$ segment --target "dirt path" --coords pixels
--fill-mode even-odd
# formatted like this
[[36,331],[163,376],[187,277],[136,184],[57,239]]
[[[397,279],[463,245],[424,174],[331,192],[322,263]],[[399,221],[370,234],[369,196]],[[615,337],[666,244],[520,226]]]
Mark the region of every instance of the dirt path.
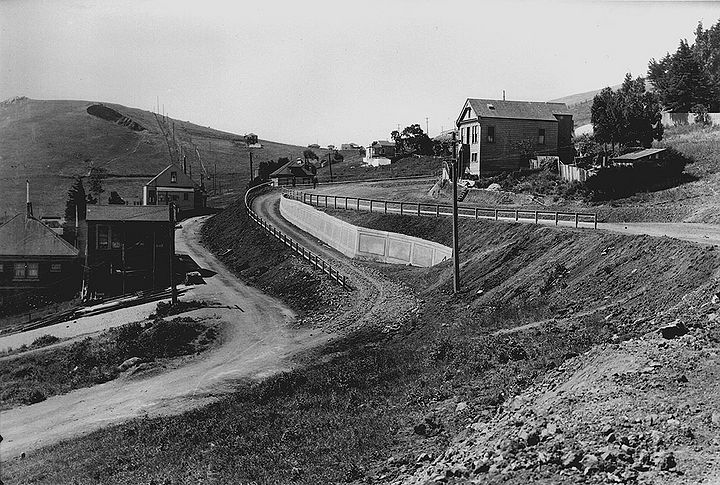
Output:
[[720,245],[720,225],[696,223],[661,223],[650,222],[646,223],[598,223],[598,229],[605,230],[612,232],[635,235],[645,235],[657,237],[665,236],[673,238],[702,244],[715,245]]
[[202,267],[217,272],[215,276],[206,279],[207,285],[199,285],[185,295],[185,299],[202,299],[228,305],[237,305],[242,309],[210,308],[193,312],[193,316],[221,319],[226,329],[221,347],[190,360],[186,365],[146,378],[121,377],[107,383],[50,398],[40,403],[8,410],[0,415],[0,432],[4,439],[0,445],[0,458],[6,459],[37,447],[82,434],[135,417],[179,413],[212,401],[225,392],[230,391],[237,380],[263,377],[289,367],[291,357],[300,351],[327,341],[331,335],[317,331],[292,329],[288,324],[295,318],[293,312],[279,301],[241,283],[199,243],[199,231],[203,217],[185,221],[177,236],[177,251],[187,253]]
[[410,290],[386,278],[368,265],[351,260],[326,244],[296,227],[283,218],[279,212],[279,192],[271,192],[257,197],[253,203],[253,208],[259,215],[313,252],[330,262],[348,276],[348,282],[354,289],[348,309],[333,316],[333,329],[346,330],[363,327],[371,327],[389,330],[397,328],[404,316],[417,308],[419,303]]

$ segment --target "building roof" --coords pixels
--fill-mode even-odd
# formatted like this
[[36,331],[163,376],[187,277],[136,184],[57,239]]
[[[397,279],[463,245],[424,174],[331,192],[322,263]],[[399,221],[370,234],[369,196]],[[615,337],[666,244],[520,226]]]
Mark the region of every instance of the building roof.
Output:
[[[174,164],[171,164],[163,170],[146,184],[144,185],[148,186],[173,187],[188,188],[196,188],[197,186],[190,176],[184,173],[181,168]],[[171,172],[176,172],[176,182],[171,182]]]
[[377,140],[379,141],[375,141],[370,145],[373,146],[393,147],[395,147],[395,142],[393,142],[385,140]]
[[302,159],[298,159],[295,161],[290,161],[272,173],[270,174],[270,178],[289,177],[313,177],[314,175],[310,169],[306,167],[305,163]]
[[564,103],[520,101],[512,101],[468,98],[467,101],[477,117],[486,118],[523,119],[549,121],[557,121],[556,115],[573,115]]
[[649,156],[655,154],[660,153],[666,150],[666,148],[650,148],[628,153],[614,158],[611,160],[629,161],[633,161],[641,159]]
[[0,227],[0,256],[37,256],[74,257],[78,255],[79,251],[40,221],[32,217],[27,217],[22,214],[18,214]]
[[169,211],[168,206],[141,206],[119,205],[87,205],[86,221],[125,221],[148,222],[169,222]]

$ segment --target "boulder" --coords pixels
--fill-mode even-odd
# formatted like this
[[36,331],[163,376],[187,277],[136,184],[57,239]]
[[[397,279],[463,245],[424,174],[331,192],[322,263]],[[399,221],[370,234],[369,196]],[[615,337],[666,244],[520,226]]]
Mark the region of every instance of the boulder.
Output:
[[673,339],[684,335],[688,333],[688,329],[684,323],[678,320],[669,325],[660,328],[659,331],[664,339]]
[[137,357],[133,357],[126,360],[121,364],[118,366],[118,370],[122,372],[130,368],[140,364],[144,362],[143,358]]

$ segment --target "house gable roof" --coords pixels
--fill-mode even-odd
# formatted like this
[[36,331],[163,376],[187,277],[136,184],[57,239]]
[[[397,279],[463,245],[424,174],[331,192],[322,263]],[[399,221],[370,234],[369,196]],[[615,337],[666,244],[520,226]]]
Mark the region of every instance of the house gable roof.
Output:
[[292,176],[297,177],[313,177],[314,175],[311,171],[305,168],[305,164],[303,160],[298,159],[298,160],[289,162],[270,174],[270,178],[288,177]]
[[[190,176],[184,173],[181,168],[174,164],[171,164],[163,170],[146,184],[144,185],[148,186],[175,187],[186,188],[196,188],[197,186]],[[176,182],[171,182],[171,173],[175,171],[177,177]]]
[[468,98],[457,120],[458,124],[462,119],[462,117],[468,105],[477,118],[488,118],[521,119],[547,121],[553,122],[557,121],[556,116],[573,116],[564,103],[520,101],[514,101],[483,99]]
[[78,255],[79,251],[62,238],[51,229],[35,218],[18,214],[0,227],[0,256],[37,256],[74,257]]
[[103,221],[161,222],[169,222],[169,211],[168,206],[141,206],[119,205],[87,205],[86,220],[98,222]]

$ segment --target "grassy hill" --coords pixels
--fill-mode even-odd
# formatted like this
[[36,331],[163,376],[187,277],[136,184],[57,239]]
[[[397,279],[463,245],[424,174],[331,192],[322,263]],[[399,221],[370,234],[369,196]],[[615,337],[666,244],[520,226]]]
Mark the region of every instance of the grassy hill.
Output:
[[[170,163],[171,158],[165,136],[170,140],[172,157],[176,159],[178,150],[172,142],[173,124],[177,145],[185,153],[194,178],[199,183],[204,164],[207,187],[213,184],[206,179],[217,169],[217,178],[224,188],[239,188],[249,181],[249,150],[243,136],[204,127],[185,121],[157,118],[150,112],[115,104],[84,101],[51,101],[16,98],[0,103],[0,194],[0,219],[25,209],[25,179],[31,183],[31,197],[36,215],[59,215],[63,213],[66,194],[74,176],[86,176],[92,166],[105,168],[109,173],[101,203],[106,202],[111,190],[116,190],[129,201],[141,197],[142,185]],[[299,157],[305,147],[260,140],[263,148],[252,148],[254,164],[279,157]],[[328,150],[316,149],[317,155],[325,155]],[[88,108],[101,104],[107,109],[93,108],[88,113]]]

